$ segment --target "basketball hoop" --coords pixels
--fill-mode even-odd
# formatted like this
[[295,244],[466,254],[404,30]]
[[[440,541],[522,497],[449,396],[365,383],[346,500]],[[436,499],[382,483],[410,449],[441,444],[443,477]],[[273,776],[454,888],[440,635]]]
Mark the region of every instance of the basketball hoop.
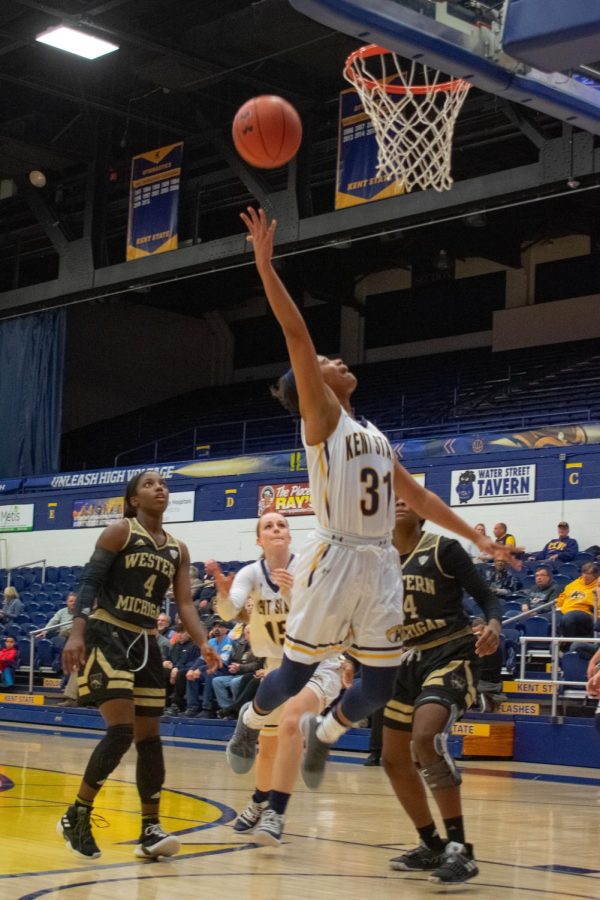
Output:
[[373,125],[378,147],[378,161],[377,176],[402,182],[407,193],[417,186],[423,189],[432,187],[439,192],[452,188],[451,165],[452,142],[456,121],[470,87],[469,83],[461,79],[442,81],[442,73],[414,60],[405,62],[395,53],[376,45],[368,45],[353,52],[346,61],[344,75],[360,96],[363,106]]

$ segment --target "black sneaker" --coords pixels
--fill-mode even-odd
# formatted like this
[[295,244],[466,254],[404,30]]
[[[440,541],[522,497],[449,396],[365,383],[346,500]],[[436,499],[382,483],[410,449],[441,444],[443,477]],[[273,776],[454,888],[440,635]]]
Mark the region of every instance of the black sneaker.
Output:
[[366,766],[381,766],[380,755],[376,753],[370,753],[368,757],[364,760],[363,765]]
[[456,884],[464,882],[478,875],[479,871],[473,856],[473,848],[471,844],[462,844],[455,842],[449,842],[445,847],[443,860],[440,866],[433,871],[428,880],[432,882],[444,884]]
[[[91,829],[92,807],[71,805],[58,822],[56,828],[58,835],[64,838],[70,849],[76,856],[86,859],[96,859],[101,856],[101,852],[93,837]],[[94,816],[95,824],[108,823],[99,816]]]
[[146,826],[134,851],[135,857],[146,858],[156,858],[160,856],[171,856],[177,853],[180,847],[180,842],[177,837],[164,831],[159,823],[155,823]]
[[164,716],[174,717],[178,717],[182,716],[182,712],[176,704],[172,704],[166,708],[163,713]]
[[306,712],[300,719],[300,727],[304,740],[304,753],[301,772],[305,785],[311,790],[316,790],[320,785],[324,776],[325,766],[328,757],[330,746],[317,738],[316,731],[319,725],[323,720],[321,716],[316,716]]
[[241,833],[251,831],[258,823],[265,808],[265,804],[257,803],[251,799],[248,806],[240,813],[233,826],[234,831]]
[[233,735],[226,747],[226,758],[232,770],[238,774],[244,774],[251,770],[256,755],[257,743],[260,731],[249,727],[244,724],[243,719],[246,709],[252,704],[249,700],[241,709]]
[[254,842],[260,846],[271,846],[276,847],[280,845],[283,830],[284,820],[284,816],[267,807],[264,811],[256,828],[254,834]]
[[200,708],[197,706],[191,706],[186,708],[182,714],[185,717],[197,717],[200,712]]
[[397,857],[390,860],[390,867],[395,870],[402,871],[423,871],[434,870],[441,866],[444,861],[444,849],[436,851],[431,849],[421,840],[419,846]]

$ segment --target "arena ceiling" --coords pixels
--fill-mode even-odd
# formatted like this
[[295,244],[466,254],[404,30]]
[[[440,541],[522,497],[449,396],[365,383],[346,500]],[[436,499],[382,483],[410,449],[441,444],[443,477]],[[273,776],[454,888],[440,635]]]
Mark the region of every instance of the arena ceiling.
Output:
[[[353,39],[327,29],[295,12],[285,0],[179,0],[175,4],[148,0],[4,0],[0,5],[0,274],[0,317],[134,289],[133,299],[197,314],[216,304],[239,302],[255,288],[251,267],[234,268],[246,259],[237,213],[257,195],[269,199],[282,222],[283,253],[299,254],[287,264],[291,278],[335,301],[348,302],[354,281],[369,272],[393,265],[408,266],[443,249],[456,257],[482,256],[519,266],[522,245],[572,232],[594,234],[598,219],[598,153],[591,135],[571,133],[555,120],[473,89],[460,118],[455,141],[453,197],[417,195],[333,214],[339,91],[346,86],[340,74],[345,56],[359,44]],[[152,265],[124,264],[130,161],[134,154],[182,139],[186,143],[180,218],[181,248]],[[230,123],[237,108],[249,97],[264,93],[281,94],[301,112],[306,134],[296,166],[264,175],[244,168],[231,148]],[[38,44],[34,36],[61,22],[78,24],[120,45],[119,51],[93,63]],[[200,304],[178,278],[228,269],[227,291],[206,291]],[[31,188],[26,177],[32,169],[43,170],[49,182],[42,191]],[[525,197],[531,201],[515,210],[510,204]],[[306,249],[316,253],[308,267],[304,262]],[[566,186],[572,174],[580,189]],[[465,219],[484,210],[484,217]]]

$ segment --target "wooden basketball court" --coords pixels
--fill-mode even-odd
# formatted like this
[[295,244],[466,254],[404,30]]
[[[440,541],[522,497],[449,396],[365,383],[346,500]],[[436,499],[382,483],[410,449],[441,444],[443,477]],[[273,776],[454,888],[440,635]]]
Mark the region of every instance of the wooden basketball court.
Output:
[[[200,896],[251,898],[376,898],[380,899],[433,897],[448,890],[428,882],[424,875],[407,875],[388,869],[388,859],[416,843],[412,829],[391,793],[383,769],[363,767],[357,755],[336,756],[320,792],[312,795],[300,784],[287,816],[285,842],[278,850],[254,847],[250,837],[237,836],[231,827],[235,812],[245,805],[252,787],[252,776],[236,777],[228,769],[221,744],[166,740],[167,784],[163,805],[163,824],[181,835],[182,853],[166,862],[138,862],[131,855],[139,824],[133,750],[101,794],[96,810],[109,824],[94,831],[103,852],[101,859],[87,864],[71,854],[54,830],[60,814],[73,797],[84,765],[98,736],[76,731],[4,725],[0,732],[0,896],[5,900],[41,898],[196,898]],[[469,762],[463,765],[467,837],[474,843],[481,873],[478,878],[453,890],[476,897],[522,900],[526,898],[597,898],[600,894],[600,870],[597,820],[600,796],[598,770],[510,763]]]

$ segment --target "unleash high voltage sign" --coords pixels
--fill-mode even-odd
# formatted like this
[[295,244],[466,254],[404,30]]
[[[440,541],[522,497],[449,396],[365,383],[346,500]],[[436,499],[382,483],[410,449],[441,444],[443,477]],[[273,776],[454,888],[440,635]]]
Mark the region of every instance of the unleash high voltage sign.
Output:
[[451,506],[469,506],[504,503],[531,502],[535,500],[536,465],[521,465],[519,466],[504,466],[476,469],[464,469],[451,471]]

